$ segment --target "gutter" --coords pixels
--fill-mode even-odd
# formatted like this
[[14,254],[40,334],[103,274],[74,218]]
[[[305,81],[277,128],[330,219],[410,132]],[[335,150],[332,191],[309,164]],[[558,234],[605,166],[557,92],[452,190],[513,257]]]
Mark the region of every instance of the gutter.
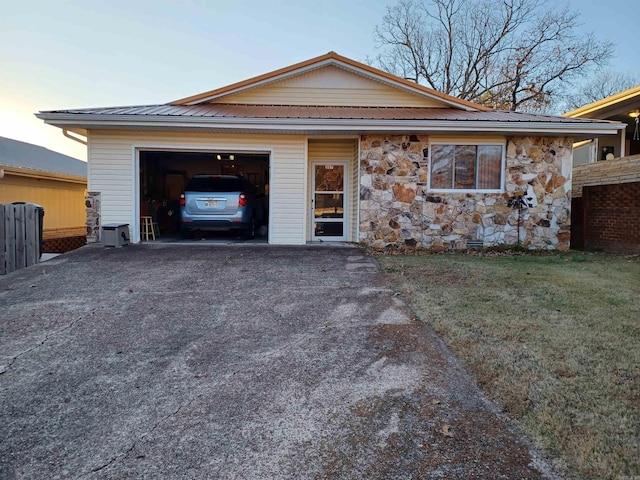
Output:
[[86,146],[87,145],[87,141],[77,137],[71,135],[67,129],[63,129],[62,134],[66,137],[73,140]]

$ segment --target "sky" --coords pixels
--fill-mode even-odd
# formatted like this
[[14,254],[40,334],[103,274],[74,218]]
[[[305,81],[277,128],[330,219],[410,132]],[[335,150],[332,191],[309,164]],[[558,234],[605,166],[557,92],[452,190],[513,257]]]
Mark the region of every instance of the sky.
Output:
[[[39,0],[0,0],[0,136],[36,144],[86,161],[86,147],[63,136],[61,129],[43,124],[33,113],[44,110],[154,104],[163,103],[217,88],[333,51],[360,62],[377,54],[373,33],[393,0]],[[616,42],[616,54],[610,69],[640,76],[640,38],[636,32],[640,0],[622,0],[613,4],[599,0],[564,0],[564,4],[581,12],[579,31],[594,32],[598,38]]]

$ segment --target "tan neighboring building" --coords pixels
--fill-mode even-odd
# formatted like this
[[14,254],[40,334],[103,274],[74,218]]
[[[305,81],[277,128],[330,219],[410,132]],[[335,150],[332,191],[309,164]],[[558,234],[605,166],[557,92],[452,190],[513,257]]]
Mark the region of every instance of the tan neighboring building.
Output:
[[83,245],[86,240],[86,218],[85,199],[87,188],[87,166],[86,162],[31,144],[7,138],[0,137],[0,204],[19,202],[35,203],[43,207],[45,213],[43,221],[43,251],[60,253]]

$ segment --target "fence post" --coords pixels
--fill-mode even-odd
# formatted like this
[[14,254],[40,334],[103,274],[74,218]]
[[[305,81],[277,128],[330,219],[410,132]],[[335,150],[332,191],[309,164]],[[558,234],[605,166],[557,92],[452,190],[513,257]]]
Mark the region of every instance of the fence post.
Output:
[[26,209],[25,214],[26,221],[25,228],[25,266],[30,266],[38,263],[40,255],[40,249],[38,240],[39,238],[39,216],[37,209],[34,205],[25,205]]
[[15,233],[15,270],[23,268],[26,266],[25,238],[26,234],[26,217],[25,213],[26,209],[24,204],[14,205]]

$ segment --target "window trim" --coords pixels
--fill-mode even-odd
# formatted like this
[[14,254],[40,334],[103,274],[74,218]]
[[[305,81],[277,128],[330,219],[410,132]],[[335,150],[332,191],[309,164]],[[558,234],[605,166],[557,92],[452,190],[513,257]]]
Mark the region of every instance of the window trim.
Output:
[[[429,142],[428,182],[427,189],[429,192],[442,193],[503,193],[506,189],[505,185],[506,173],[506,155],[507,141],[461,141],[455,140],[447,141],[446,140]],[[432,178],[432,145],[461,146],[465,145],[480,146],[500,146],[502,150],[500,188],[496,189],[448,189],[432,188],[431,184]]]

